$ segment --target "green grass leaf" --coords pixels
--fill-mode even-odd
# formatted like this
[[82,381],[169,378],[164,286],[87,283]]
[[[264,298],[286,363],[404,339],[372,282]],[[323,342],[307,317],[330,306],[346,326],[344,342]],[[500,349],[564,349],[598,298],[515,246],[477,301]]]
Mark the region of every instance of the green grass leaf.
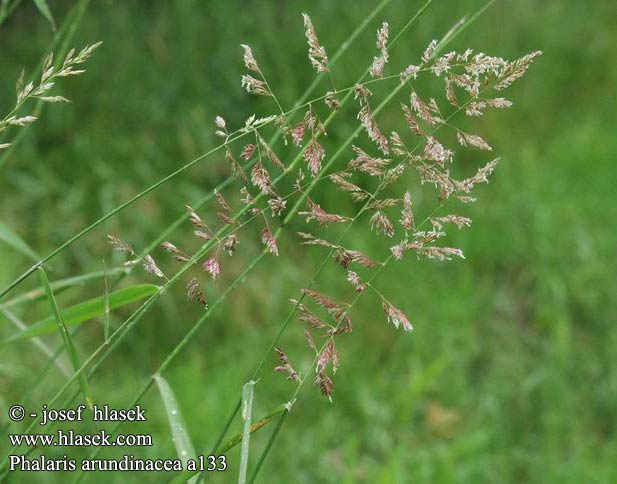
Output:
[[251,380],[244,385],[242,391],[242,416],[244,423],[241,447],[240,463],[240,467],[238,480],[238,484],[245,484],[247,475],[250,444],[251,426],[253,399],[255,381]]
[[[54,318],[62,337],[66,350],[69,355],[75,371],[81,368],[81,363],[70,333],[65,322],[61,311],[54,296],[46,273],[42,266],[38,270],[41,283],[47,294]],[[79,376],[79,380],[85,400],[89,407],[93,407],[93,400],[85,372],[81,372]]]
[[107,270],[105,264],[104,267],[105,272],[104,281],[105,285],[104,302],[104,339],[107,344],[109,341],[111,326],[110,310],[109,295],[109,289],[108,285]]
[[16,234],[5,224],[2,222],[0,222],[0,239],[17,251],[23,255],[36,262],[42,258],[34,251]]
[[154,377],[165,406],[172,434],[172,439],[179,458],[185,467],[188,459],[196,459],[196,454],[188,432],[177,401],[173,391],[165,379],[160,374],[156,374]]
[[[83,285],[88,281],[113,275],[125,273],[125,268],[121,267],[118,267],[105,270],[91,272],[77,276],[58,280],[50,284],[56,295],[66,289]],[[23,293],[0,305],[6,308],[22,304],[35,302],[45,297],[45,293],[42,288],[38,288]]]
[[[65,322],[67,326],[74,326],[104,314],[105,310],[105,297],[100,296],[67,308],[62,313]],[[155,293],[160,287],[150,284],[143,284],[122,289],[109,294],[109,308],[114,309],[133,302],[147,297]],[[53,332],[59,328],[55,324],[56,320],[55,315],[51,315],[29,326],[26,330],[11,337],[3,342],[6,344],[17,340],[21,340]]]
[[55,21],[46,0],[33,0],[36,6],[39,11],[50,23],[54,31],[56,30],[56,26]]

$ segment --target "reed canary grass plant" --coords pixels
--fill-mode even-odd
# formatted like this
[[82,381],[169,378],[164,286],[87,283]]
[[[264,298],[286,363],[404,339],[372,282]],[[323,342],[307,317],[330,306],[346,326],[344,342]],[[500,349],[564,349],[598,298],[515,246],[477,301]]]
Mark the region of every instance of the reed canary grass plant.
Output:
[[[338,349],[353,337],[356,303],[369,295],[379,303],[373,308],[387,331],[401,331],[400,337],[414,338],[413,328],[427,323],[421,314],[406,314],[389,294],[388,283],[378,283],[375,277],[392,264],[412,265],[417,258],[433,259],[439,263],[465,258],[462,249],[447,244],[449,231],[470,229],[472,221],[465,213],[466,204],[475,203],[479,186],[488,183],[499,162],[488,139],[465,126],[485,112],[510,108],[514,102],[505,97],[507,89],[524,75],[541,52],[537,51],[509,60],[468,49],[449,50],[453,40],[493,3],[459,22],[437,40],[427,40],[426,47],[405,65],[391,65],[391,54],[433,2],[428,0],[398,32],[392,32],[387,19],[378,22],[373,52],[365,58],[364,72],[352,85],[336,86],[337,63],[355,39],[377,20],[390,0],[382,0],[334,54],[319,39],[319,25],[306,13],[297,16],[307,41],[308,65],[315,70],[315,80],[293,105],[281,98],[250,44],[239,44],[238,52],[246,69],[237,85],[251,95],[271,99],[271,112],[251,114],[241,126],[232,126],[223,112],[212,120],[212,128],[221,143],[170,173],[66,240],[0,291],[0,303],[5,311],[25,296],[14,294],[35,271],[44,274],[45,288],[37,297],[49,296],[75,369],[59,390],[49,396],[47,405],[69,405],[82,395],[97,401],[96,386],[91,390],[87,382],[138,326],[159,299],[165,298],[172,287],[183,286],[187,304],[200,306],[202,314],[126,405],[138,404],[156,382],[169,412],[178,405],[162,375],[221,305],[234,301],[237,288],[249,277],[259,278],[259,269],[265,259],[286,258],[292,249],[280,244],[283,232],[294,233],[298,251],[315,251],[322,259],[291,299],[289,313],[274,332],[272,342],[260,357],[209,454],[215,454],[241,444],[242,463],[239,482],[254,482],[283,425],[307,383],[336,405],[337,371],[348,363],[341,358]],[[59,308],[52,294],[67,281],[48,282],[43,267],[110,218],[119,217],[139,199],[215,155],[222,155],[229,176],[197,203],[186,204],[186,212],[145,247],[136,247],[121,234],[108,234],[109,247],[127,257],[123,266],[75,277],[105,279],[105,295],[91,303],[93,315],[105,315],[127,295],[114,292],[123,278],[141,268],[147,287],[129,300],[145,299],[134,313],[114,329],[106,322],[105,339],[92,353],[79,360],[69,327],[81,323],[78,309]],[[50,94],[54,79],[83,72],[74,66],[84,63],[100,44],[96,42],[77,53],[71,50],[58,65],[46,56],[39,82],[19,83],[16,106],[0,123],[0,130],[32,123],[37,117],[17,114],[28,100],[66,101]],[[266,371],[278,372],[289,381],[289,398],[265,417],[252,421],[252,401],[267,390],[259,381]],[[347,138],[331,142],[327,134],[342,112],[354,112],[357,124]],[[266,447],[250,469],[250,434],[269,425],[273,427]],[[349,285],[344,293],[334,293],[319,278],[330,267]],[[370,253],[355,246],[351,229],[369,232],[380,249]],[[306,342],[304,353],[289,352],[281,346],[282,335],[289,333]],[[349,197],[349,205],[333,206],[322,195],[329,184]],[[169,416],[172,430],[183,435],[179,452],[195,453],[189,438],[186,442],[182,421]],[[477,160],[463,177],[454,177],[453,170],[461,153]],[[242,260],[242,270],[216,291],[208,289],[229,280],[224,276],[232,258]],[[254,258],[244,254],[245,240],[257,240],[263,247]],[[224,442],[237,414],[243,415],[243,431]],[[193,233],[192,244],[175,242],[173,235],[189,228]],[[417,214],[415,201],[419,196],[434,203],[428,211]],[[183,472],[177,480],[207,478]],[[409,188],[411,179],[420,181],[420,188]],[[56,360],[61,351],[54,351],[50,360]],[[44,382],[46,369],[36,382]],[[45,322],[37,330],[48,330]],[[6,457],[1,465],[6,473]]]

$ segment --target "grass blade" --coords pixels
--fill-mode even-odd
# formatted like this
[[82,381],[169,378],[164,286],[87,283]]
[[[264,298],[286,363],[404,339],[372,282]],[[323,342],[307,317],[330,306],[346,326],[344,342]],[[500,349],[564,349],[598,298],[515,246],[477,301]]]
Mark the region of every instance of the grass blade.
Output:
[[28,246],[25,241],[12,231],[7,225],[0,221],[0,239],[17,251],[23,255],[34,261],[38,261],[40,257],[37,253]]
[[104,277],[105,288],[104,299],[104,339],[107,344],[109,340],[111,322],[110,314],[109,291],[107,273],[106,267],[104,263],[105,276]]
[[[55,281],[50,285],[56,294],[65,289],[80,285],[91,280],[122,273],[126,273],[126,269],[123,267],[117,267],[103,271],[96,271],[84,274]],[[6,308],[25,303],[31,303],[39,300],[45,297],[45,293],[42,287],[25,292],[2,304],[0,306]]]
[[252,410],[254,390],[255,381],[251,380],[243,386],[242,393],[242,417],[244,421],[244,425],[242,437],[240,461],[240,467],[238,480],[238,484],[245,484],[247,475],[249,453],[251,429]]
[[177,401],[172,389],[164,378],[160,374],[156,374],[154,377],[165,406],[172,434],[172,439],[179,457],[185,468],[188,459],[196,459],[196,454]]
[[50,23],[52,27],[52,30],[56,31],[56,24],[50,9],[46,1],[47,0],[33,0],[36,6],[39,11]]
[[[66,350],[69,355],[75,370],[79,369],[81,365],[79,358],[70,333],[66,325],[62,314],[55,298],[46,273],[42,267],[39,267],[38,270],[41,283],[46,292],[51,307],[65,346]],[[79,380],[83,395],[89,407],[93,407],[93,400],[85,373],[79,374]]]
[[[67,326],[74,326],[104,314],[105,312],[105,297],[101,296],[86,301],[70,307],[64,310],[64,322]],[[160,288],[158,286],[150,284],[143,284],[122,289],[109,294],[108,300],[109,308],[114,309],[152,295]],[[13,336],[6,340],[3,344],[32,337],[54,332],[58,327],[54,324],[57,320],[54,314],[31,325],[24,331]]]

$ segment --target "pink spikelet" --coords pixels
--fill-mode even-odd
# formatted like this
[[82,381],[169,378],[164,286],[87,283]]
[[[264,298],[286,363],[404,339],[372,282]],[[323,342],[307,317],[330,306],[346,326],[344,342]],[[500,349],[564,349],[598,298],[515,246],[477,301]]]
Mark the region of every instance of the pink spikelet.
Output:
[[315,177],[318,175],[321,169],[321,163],[325,156],[325,151],[314,137],[309,143],[303,153],[303,158],[307,161],[309,170],[312,176]]
[[388,319],[388,322],[392,323],[397,329],[402,326],[405,331],[410,332],[413,330],[413,326],[403,312],[395,307],[390,303],[384,299],[382,301],[382,307]]
[[219,277],[221,270],[220,265],[218,259],[216,255],[213,255],[207,259],[202,265],[203,269],[208,273],[209,273],[213,280],[215,280]]
[[276,370],[274,371],[287,373],[288,377],[286,379],[299,382],[300,378],[299,374],[293,368],[287,355],[280,347],[276,346],[274,349],[281,364],[273,369]]
[[244,54],[243,58],[245,65],[245,67],[251,71],[261,74],[261,71],[256,60],[253,55],[251,47],[247,45],[243,44],[241,46],[244,50]]
[[388,61],[388,57],[387,44],[389,32],[389,25],[387,22],[383,22],[382,26],[379,30],[377,34],[377,47],[380,51],[380,55],[374,58],[373,63],[370,69],[370,74],[374,77],[380,78],[383,77],[383,72],[385,65]]
[[411,194],[407,191],[404,196],[403,202],[404,206],[401,215],[400,223],[403,228],[408,231],[412,230],[414,227],[414,217],[412,209],[412,205]]
[[279,253],[277,242],[276,239],[268,227],[265,227],[262,232],[262,241],[267,248],[270,253],[278,257]]

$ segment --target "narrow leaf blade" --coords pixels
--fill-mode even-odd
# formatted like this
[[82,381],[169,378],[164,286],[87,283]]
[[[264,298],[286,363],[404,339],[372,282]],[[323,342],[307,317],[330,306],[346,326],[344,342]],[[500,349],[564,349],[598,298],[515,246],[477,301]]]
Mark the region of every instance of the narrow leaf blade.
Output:
[[106,266],[104,266],[105,272],[104,280],[105,284],[104,303],[104,339],[106,343],[109,343],[109,339],[111,326],[110,307],[109,300],[109,289],[108,284],[107,271]]
[[[46,292],[52,311],[65,345],[66,350],[70,357],[75,371],[81,368],[81,363],[70,333],[67,327],[50,285],[47,275],[43,267],[39,267],[38,270],[41,283]],[[79,376],[79,380],[86,403],[92,408],[93,404],[93,400],[85,373],[81,372]]]
[[243,433],[241,446],[240,465],[238,484],[245,484],[247,475],[250,444],[251,426],[253,400],[254,388],[255,382],[251,380],[244,385],[242,391],[242,417],[244,421]]
[[[55,281],[50,285],[56,295],[63,290],[77,286],[82,285],[91,280],[100,278],[125,272],[125,268],[120,267],[108,269],[107,271],[96,271]],[[41,288],[37,288],[21,294],[2,304],[3,307],[10,307],[22,304],[35,302],[45,297],[45,291]]]
[[56,26],[55,21],[46,0],[33,0],[36,6],[39,11],[50,23],[54,31],[56,30]]
[[[104,296],[100,296],[67,308],[63,312],[64,320],[67,326],[75,326],[89,320],[104,314],[105,307]],[[159,286],[148,284],[143,284],[122,289],[109,294],[109,305],[110,309],[114,309],[150,296],[154,294],[159,288]],[[11,337],[4,342],[4,344],[18,340],[21,340],[54,332],[58,329],[54,315],[51,315],[29,326],[26,330]]]
[[174,393],[168,383],[160,374],[156,374],[154,377],[165,406],[168,418],[174,444],[179,458],[185,467],[188,459],[196,460],[196,454],[184,420]]

